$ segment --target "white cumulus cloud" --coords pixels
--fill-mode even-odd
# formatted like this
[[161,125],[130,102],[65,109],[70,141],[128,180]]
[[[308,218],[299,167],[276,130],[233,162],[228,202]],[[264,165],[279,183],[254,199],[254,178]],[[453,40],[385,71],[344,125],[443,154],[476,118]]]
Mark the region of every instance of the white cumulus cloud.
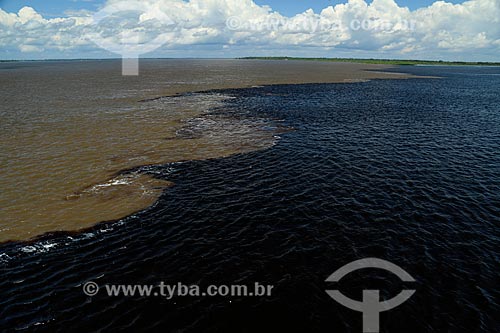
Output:
[[327,7],[318,13],[308,10],[292,17],[285,16],[267,6],[260,6],[249,0],[143,0],[108,0],[99,12],[75,12],[59,18],[45,18],[30,7],[24,7],[17,13],[9,13],[0,9],[0,57],[4,58],[25,56],[34,58],[53,57],[93,57],[99,54],[105,54],[102,48],[119,53],[125,47],[128,51],[138,53],[152,52],[155,56],[169,55],[196,55],[200,57],[214,55],[289,55],[334,56],[353,55],[380,57],[431,58],[500,61],[500,0],[472,0],[459,4],[438,1],[429,6],[412,11],[405,7],[399,7],[394,0],[374,0],[370,3],[364,0],[350,0],[343,4]]

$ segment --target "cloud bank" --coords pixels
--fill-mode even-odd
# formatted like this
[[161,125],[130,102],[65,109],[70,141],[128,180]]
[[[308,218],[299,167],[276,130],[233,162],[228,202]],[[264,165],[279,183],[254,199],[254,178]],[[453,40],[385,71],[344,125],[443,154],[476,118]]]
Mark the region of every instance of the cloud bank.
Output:
[[[65,17],[47,19],[28,6],[15,13],[8,13],[0,9],[0,57],[5,59],[22,58],[74,57],[85,58],[112,56],[96,44],[96,39],[100,41],[99,45],[135,45],[137,53],[142,50],[152,51],[144,56],[195,56],[199,57],[218,56],[274,55],[327,56],[353,56],[500,61],[500,0],[472,0],[456,5],[439,0],[428,7],[412,11],[405,7],[400,7],[392,0],[373,0],[370,4],[363,0],[350,0],[346,3],[328,7],[318,13],[308,10],[292,17],[286,17],[267,6],[260,6],[249,0],[151,0],[141,1],[141,12],[125,9],[136,8],[138,2],[134,0],[108,0],[103,8],[121,9],[112,13],[106,11],[98,13],[84,12],[72,13]],[[147,49],[147,44],[154,40],[158,47]]]

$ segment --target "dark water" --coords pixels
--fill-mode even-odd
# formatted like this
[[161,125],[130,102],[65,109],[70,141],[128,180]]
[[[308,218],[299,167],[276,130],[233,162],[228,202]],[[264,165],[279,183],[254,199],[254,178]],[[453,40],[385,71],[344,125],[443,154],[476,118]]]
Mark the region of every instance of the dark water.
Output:
[[[380,257],[401,266],[416,279],[414,296],[402,305],[381,315],[381,332],[498,332],[499,324],[500,121],[500,68],[411,67],[404,70],[416,74],[440,76],[444,79],[370,81],[365,83],[276,86],[224,92],[232,96],[224,107],[213,111],[240,118],[268,118],[270,129],[276,124],[294,127],[271,149],[219,159],[172,164],[142,169],[174,183],[153,207],[122,221],[101,225],[79,235],[53,235],[31,244],[5,244],[1,246],[0,327],[11,330],[46,331],[86,331],[145,330],[229,332],[280,331],[361,332],[361,314],[338,305],[324,292],[331,287],[324,279],[344,264],[366,257]],[[157,297],[110,297],[100,294],[92,298],[83,295],[80,284],[90,280],[103,284],[155,284],[159,282],[207,285],[216,284],[271,284],[275,286],[271,297],[178,297],[168,300]],[[380,289],[384,298],[391,298],[405,286],[392,275],[375,269],[351,274],[339,285],[342,293],[361,300],[362,289]]]

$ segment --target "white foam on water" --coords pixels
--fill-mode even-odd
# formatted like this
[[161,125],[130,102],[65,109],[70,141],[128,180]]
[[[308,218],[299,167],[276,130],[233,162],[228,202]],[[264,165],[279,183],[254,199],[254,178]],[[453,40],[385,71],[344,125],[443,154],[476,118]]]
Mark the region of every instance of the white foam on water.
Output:
[[38,243],[31,245],[25,246],[21,248],[21,251],[26,253],[41,252],[47,252],[51,250],[53,248],[57,247],[58,244],[55,242],[51,242],[46,241]]
[[6,263],[7,262],[11,260],[12,258],[8,255],[6,253],[2,253],[1,255],[0,253],[0,262]]

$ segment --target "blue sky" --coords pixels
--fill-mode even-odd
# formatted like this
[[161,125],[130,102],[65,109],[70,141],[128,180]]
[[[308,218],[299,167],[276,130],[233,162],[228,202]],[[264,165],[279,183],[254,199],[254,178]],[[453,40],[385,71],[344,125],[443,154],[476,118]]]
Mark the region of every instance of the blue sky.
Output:
[[67,11],[84,9],[91,10],[95,10],[101,4],[105,2],[101,0],[0,0],[0,7],[6,11],[11,12],[16,12],[24,6],[30,6],[45,17],[55,17],[63,15]]
[[[285,15],[293,15],[304,11],[311,8],[317,13],[326,7],[347,2],[342,0],[257,0],[256,3],[261,5],[264,4],[270,5],[274,9]],[[429,0],[396,0],[397,5],[409,7],[412,10],[432,4],[435,1]],[[457,3],[461,3],[464,1],[450,0],[446,2]]]
[[[91,10],[97,9],[105,1],[101,0],[0,0],[0,8],[10,12],[16,12],[24,6],[28,6],[32,7],[45,17],[55,17],[63,15],[65,12],[84,9]],[[303,12],[311,7],[316,13],[329,6],[347,2],[344,0],[255,0],[255,3],[262,5],[268,5],[282,14],[289,16]],[[397,5],[409,7],[412,10],[427,6],[433,3],[433,0],[396,0]],[[465,1],[455,0],[447,0],[447,2],[456,3],[462,3]]]

